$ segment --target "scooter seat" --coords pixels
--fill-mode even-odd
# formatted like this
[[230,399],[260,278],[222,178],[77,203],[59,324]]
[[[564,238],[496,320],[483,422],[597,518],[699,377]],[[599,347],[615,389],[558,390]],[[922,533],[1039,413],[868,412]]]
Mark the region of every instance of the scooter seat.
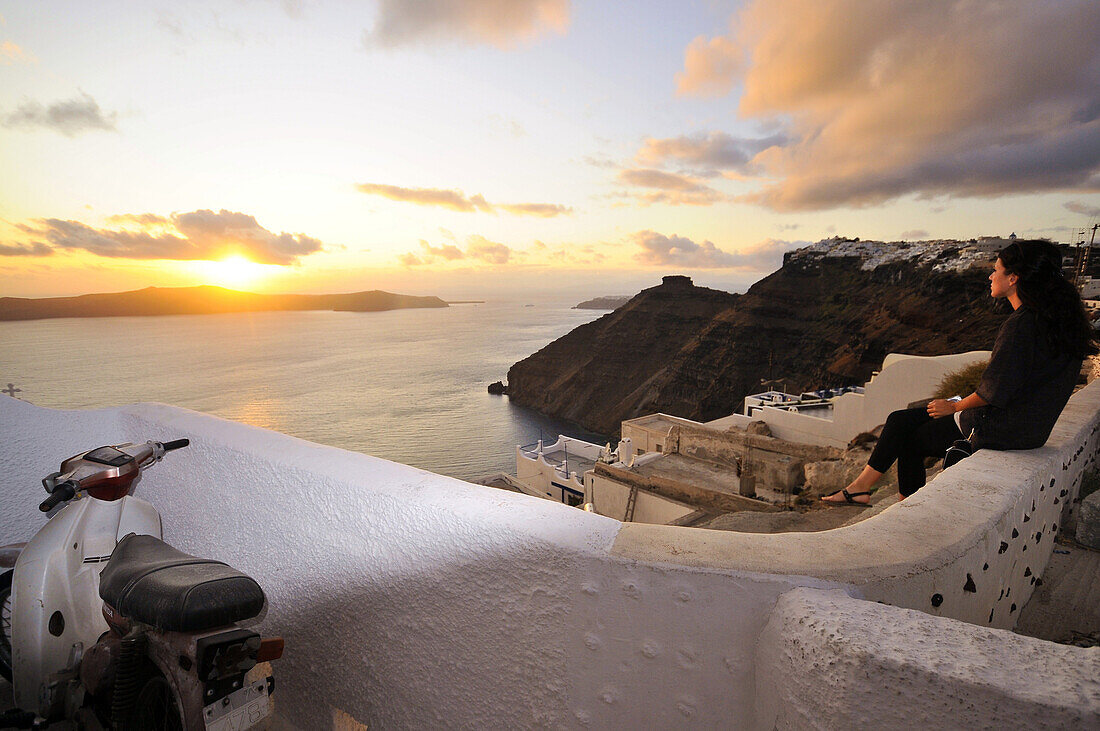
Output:
[[256,616],[264,605],[264,595],[260,586],[250,577],[221,562],[188,555],[151,536],[128,534],[117,545],[101,574],[100,597],[122,616],[168,631],[192,632],[220,627]]

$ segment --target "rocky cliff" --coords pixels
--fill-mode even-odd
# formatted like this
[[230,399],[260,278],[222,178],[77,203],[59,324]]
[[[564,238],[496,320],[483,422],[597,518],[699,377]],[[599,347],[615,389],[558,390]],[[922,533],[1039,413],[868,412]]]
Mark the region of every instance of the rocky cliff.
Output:
[[739,410],[744,396],[766,390],[762,381],[783,379],[786,391],[864,383],[889,352],[931,355],[989,348],[1006,313],[990,299],[985,262],[953,268],[942,265],[959,251],[946,248],[936,256],[898,257],[868,266],[868,258],[817,252],[788,257],[783,267],[740,296],[693,286],[686,277],[666,277],[662,285],[641,292],[619,310],[578,328],[510,368],[508,394],[515,403],[575,422],[597,433],[618,434],[621,420],[658,411],[706,422]]

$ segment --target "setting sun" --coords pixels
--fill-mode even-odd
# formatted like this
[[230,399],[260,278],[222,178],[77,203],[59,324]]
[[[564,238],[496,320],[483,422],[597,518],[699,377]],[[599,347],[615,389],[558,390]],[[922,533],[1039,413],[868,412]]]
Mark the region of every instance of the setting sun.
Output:
[[251,261],[241,255],[234,255],[221,260],[202,262],[202,275],[207,283],[230,287],[238,287],[251,284],[263,278],[267,273],[269,267]]

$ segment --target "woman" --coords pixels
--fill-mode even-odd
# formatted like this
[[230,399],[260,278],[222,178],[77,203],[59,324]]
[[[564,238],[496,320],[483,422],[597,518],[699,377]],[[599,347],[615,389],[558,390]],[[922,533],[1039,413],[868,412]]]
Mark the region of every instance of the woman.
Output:
[[924,408],[896,411],[889,415],[878,442],[861,474],[845,489],[821,499],[830,504],[868,505],[872,487],[896,459],[899,489],[903,499],[925,484],[924,458],[943,455],[952,442],[968,434],[974,449],[1029,449],[1043,446],[1076,384],[1084,356],[1098,353],[1093,331],[1076,288],[1061,275],[1061,251],[1049,241],[1016,241],[1000,251],[990,277],[992,297],[1008,301],[1014,310],[1000,328],[988,366],[976,391],[961,400],[934,399]]

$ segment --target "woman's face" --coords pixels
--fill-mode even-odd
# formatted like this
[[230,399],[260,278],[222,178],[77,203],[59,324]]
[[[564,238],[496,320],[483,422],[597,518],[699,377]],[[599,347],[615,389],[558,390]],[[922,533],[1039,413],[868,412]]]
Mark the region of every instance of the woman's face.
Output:
[[1000,258],[996,258],[993,271],[989,277],[991,284],[991,296],[994,298],[1004,298],[1016,294],[1016,284],[1018,279],[1017,275],[1008,273],[1005,268]]

